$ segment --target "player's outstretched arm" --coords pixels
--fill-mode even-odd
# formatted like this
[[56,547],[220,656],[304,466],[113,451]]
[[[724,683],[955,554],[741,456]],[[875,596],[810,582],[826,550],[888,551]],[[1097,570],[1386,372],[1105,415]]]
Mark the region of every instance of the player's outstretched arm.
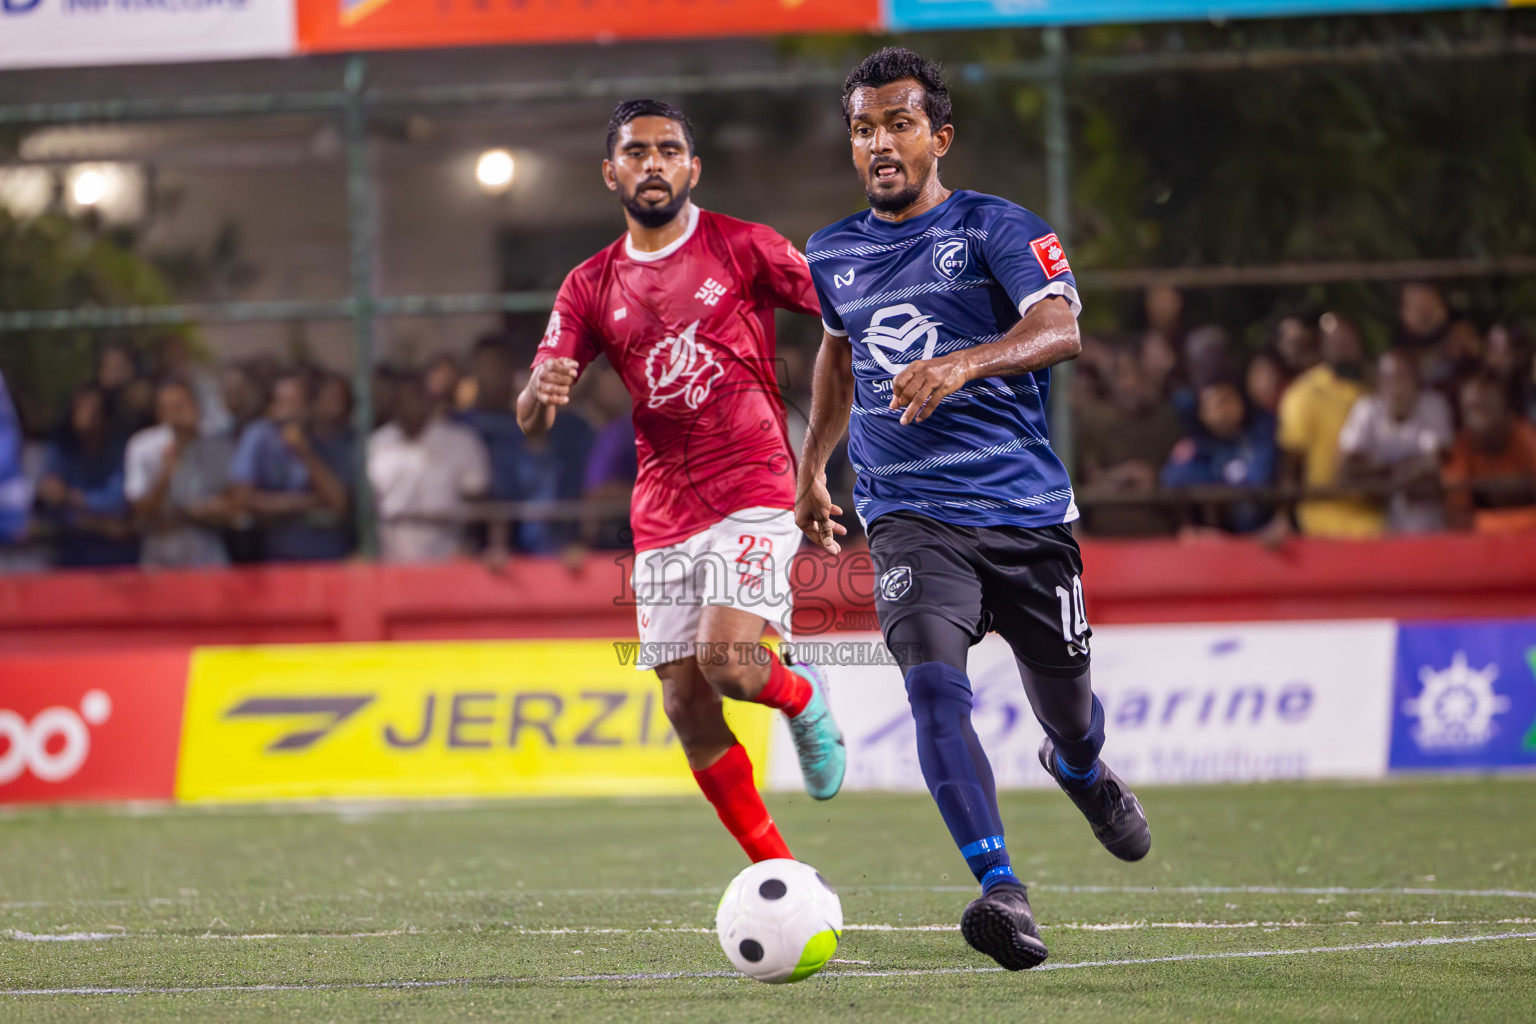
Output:
[[826,483],[826,466],[848,426],[854,395],[854,380],[851,364],[851,345],[848,338],[825,332],[815,365],[809,424],[800,462],[795,513],[797,524],[810,539],[834,555],[841,550],[836,537],[847,533],[846,528],[833,520],[833,516],[842,514],[843,510],[832,502]]
[[535,366],[527,385],[518,397],[516,405],[518,424],[529,439],[538,439],[548,432],[553,425],[558,408],[569,403],[571,389],[576,381],[580,367],[576,360],[568,357],[554,357]]
[[958,351],[947,356],[910,363],[894,379],[890,409],[903,409],[902,424],[925,421],[943,399],[968,382],[987,377],[1016,375],[1034,372],[1078,356],[1082,348],[1076,318],[1066,298],[1052,296],[1037,302],[1001,340]]

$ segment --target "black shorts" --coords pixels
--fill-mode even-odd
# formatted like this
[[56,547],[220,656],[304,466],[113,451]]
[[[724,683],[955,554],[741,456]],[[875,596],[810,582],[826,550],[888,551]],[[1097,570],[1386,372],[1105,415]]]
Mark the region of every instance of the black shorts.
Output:
[[878,576],[874,594],[880,625],[889,643],[892,627],[913,613],[935,614],[954,623],[968,634],[973,645],[993,630],[1007,641],[1020,661],[1039,674],[1060,677],[1078,677],[1088,668],[1090,631],[1083,608],[1081,553],[1069,527],[1057,525],[1036,528],[960,526],[932,519],[913,512],[899,511],[879,516],[869,527],[868,540]]

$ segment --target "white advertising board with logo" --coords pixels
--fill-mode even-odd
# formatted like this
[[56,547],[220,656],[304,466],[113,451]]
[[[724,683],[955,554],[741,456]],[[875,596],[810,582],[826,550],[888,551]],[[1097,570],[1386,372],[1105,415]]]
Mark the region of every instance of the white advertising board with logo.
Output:
[[181,62],[285,56],[295,52],[294,6],[291,0],[0,0],[0,68]]
[[[1175,784],[1302,778],[1380,778],[1386,774],[1397,626],[1393,621],[1349,621],[1096,627],[1092,639],[1094,688],[1105,705],[1108,737],[1103,757],[1130,783]],[[828,665],[832,704],[848,743],[847,789],[924,790],[917,760],[914,729],[899,669],[888,665]],[[1011,651],[998,635],[991,635],[971,651],[969,670],[975,692],[974,724],[1002,789],[1053,785],[1035,757],[1043,733],[1026,700]],[[771,748],[770,786],[794,791],[802,785],[787,729],[780,723]],[[835,643],[869,645],[879,636],[843,634]]]

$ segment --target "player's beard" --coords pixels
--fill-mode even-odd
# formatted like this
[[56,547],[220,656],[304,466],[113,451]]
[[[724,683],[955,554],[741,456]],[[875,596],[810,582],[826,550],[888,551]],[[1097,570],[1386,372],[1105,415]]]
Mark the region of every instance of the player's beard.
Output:
[[908,174],[906,186],[894,192],[880,190],[874,173],[882,166],[895,166],[905,172],[907,168],[893,161],[886,160],[871,165],[866,179],[865,192],[868,203],[875,210],[886,213],[895,213],[905,209],[917,201],[921,194],[922,190],[920,185],[912,181]]
[[690,200],[691,187],[687,184],[666,203],[659,205],[650,205],[643,202],[637,196],[641,190],[659,183],[666,186],[670,190],[670,185],[658,178],[651,178],[639,184],[632,194],[622,197],[623,205],[628,213],[644,227],[652,229],[659,228],[671,222]]

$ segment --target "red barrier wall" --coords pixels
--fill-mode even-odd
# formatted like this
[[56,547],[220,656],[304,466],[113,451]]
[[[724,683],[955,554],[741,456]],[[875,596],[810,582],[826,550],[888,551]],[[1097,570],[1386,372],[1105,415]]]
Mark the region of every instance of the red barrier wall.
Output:
[[[512,637],[633,636],[633,608],[626,603],[628,564],[594,554],[575,572],[556,560],[520,559],[498,573],[472,562],[414,568],[347,565],[280,567],[212,573],[142,573],[135,571],[0,577],[0,650],[46,650],[210,644]],[[1293,541],[1277,552],[1241,541],[1088,542],[1083,545],[1089,617],[1099,623],[1386,617],[1404,619],[1536,616],[1536,537],[1451,536],[1371,542]],[[837,629],[874,629],[868,598],[873,581],[866,553],[850,551],[835,563],[797,564],[798,606]]]

